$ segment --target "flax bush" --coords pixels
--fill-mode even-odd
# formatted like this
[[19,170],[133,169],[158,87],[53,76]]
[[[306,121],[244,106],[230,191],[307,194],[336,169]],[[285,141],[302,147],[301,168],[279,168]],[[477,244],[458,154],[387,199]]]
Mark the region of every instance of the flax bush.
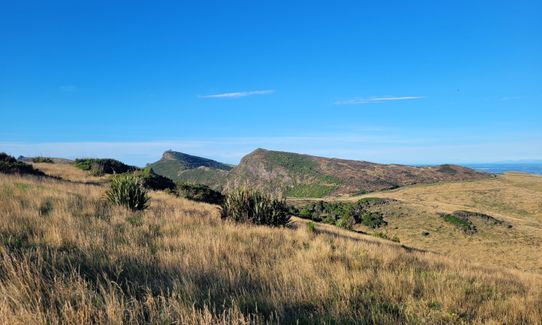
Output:
[[288,225],[290,218],[289,210],[285,201],[272,198],[259,192],[246,189],[239,189],[227,194],[222,205],[221,215],[223,219],[229,219],[237,222],[250,223],[259,225],[280,226]]
[[111,180],[110,189],[105,193],[108,200],[115,204],[124,206],[129,209],[134,211],[139,210],[143,210],[148,207],[148,202],[149,198],[146,191],[142,185],[140,177],[130,174],[121,174],[116,176]]

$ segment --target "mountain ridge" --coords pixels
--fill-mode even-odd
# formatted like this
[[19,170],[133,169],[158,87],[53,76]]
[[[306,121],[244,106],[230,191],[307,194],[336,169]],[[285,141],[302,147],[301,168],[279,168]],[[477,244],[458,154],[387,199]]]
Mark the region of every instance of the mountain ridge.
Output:
[[207,185],[215,189],[221,189],[225,182],[228,173],[233,167],[229,165],[210,159],[171,150],[167,150],[163,154],[160,160],[147,165],[157,174],[169,178],[175,181],[198,183]]
[[478,172],[468,168],[449,164],[434,166],[421,166],[417,167],[397,164],[381,164],[363,161],[321,157],[295,153],[269,150],[258,148],[242,158],[241,162],[229,172],[226,189],[230,189],[240,186],[248,186],[279,195],[298,197],[321,197],[333,195],[350,195],[389,189],[421,183],[432,183],[442,181],[464,180],[477,179],[491,177],[491,174]]

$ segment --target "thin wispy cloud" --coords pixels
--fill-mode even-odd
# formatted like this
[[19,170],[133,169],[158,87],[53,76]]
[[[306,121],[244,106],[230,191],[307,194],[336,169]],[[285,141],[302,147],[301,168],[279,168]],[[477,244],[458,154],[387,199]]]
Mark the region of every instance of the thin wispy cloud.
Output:
[[257,95],[262,95],[271,94],[275,92],[275,90],[255,90],[251,91],[247,91],[231,92],[212,94],[208,95],[200,96],[200,98],[210,98],[223,99],[234,98],[238,98]]
[[337,105],[350,105],[369,104],[382,103],[387,102],[398,101],[415,100],[425,98],[421,96],[401,96],[397,97],[389,96],[384,97],[360,97],[343,100],[339,100],[334,103]]

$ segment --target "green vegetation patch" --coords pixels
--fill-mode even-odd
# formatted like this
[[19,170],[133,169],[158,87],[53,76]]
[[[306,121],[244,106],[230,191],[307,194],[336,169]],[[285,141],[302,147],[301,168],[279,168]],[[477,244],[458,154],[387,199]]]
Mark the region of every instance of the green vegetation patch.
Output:
[[31,159],[33,163],[54,163],[54,162],[51,158],[47,157],[38,156]]
[[176,187],[175,183],[170,179],[166,177],[157,174],[149,167],[147,167],[134,173],[136,176],[140,177],[142,185],[147,189],[156,190],[167,190],[174,191]]
[[216,190],[221,190],[225,184],[228,171],[220,169],[206,168],[199,168],[191,169],[183,171],[178,175],[177,180],[207,185],[208,186]]
[[201,202],[212,204],[222,204],[224,200],[224,195],[220,192],[212,189],[205,185],[201,184],[182,183],[178,183],[176,190],[178,196],[191,200]]
[[375,229],[387,225],[381,212],[370,210],[377,204],[389,203],[389,200],[376,198],[374,199],[370,198],[360,200],[357,202],[330,202],[320,201],[296,208],[293,212],[297,216],[315,221],[334,225],[348,229],[352,229],[354,225],[359,224]]
[[495,225],[510,225],[499,219],[493,217],[489,215],[477,212],[473,212],[464,210],[458,210],[460,211],[455,211],[453,214],[464,219],[475,218],[477,218],[488,223]]
[[141,183],[141,179],[135,175],[131,174],[121,174],[115,176],[110,183],[110,187],[106,192],[107,199],[114,204],[123,206],[133,211],[147,209],[149,198],[145,189]]
[[453,214],[443,214],[439,215],[443,218],[443,220],[455,226],[461,230],[466,234],[471,235],[476,233],[477,231],[476,227],[471,221],[464,217],[455,215]]
[[127,165],[117,160],[113,159],[102,159],[87,158],[83,159],[75,159],[74,166],[84,171],[88,171],[92,174],[97,176],[107,174],[120,174],[135,171],[139,169],[136,167]]
[[452,167],[454,166],[447,164],[443,164],[445,165],[441,165],[437,170],[439,172],[451,175],[453,175],[457,174],[457,170]]
[[399,237],[395,235],[390,237],[388,234],[381,232],[375,232],[371,234],[372,236],[387,240],[389,240],[395,242],[400,243],[400,241]]
[[13,157],[8,155],[5,153],[0,153],[0,173],[11,174],[27,174],[39,176],[44,176],[45,174],[40,171],[35,169],[30,165],[21,161],[19,161]]
[[290,220],[290,213],[289,208],[285,201],[272,198],[259,192],[246,189],[238,189],[226,195],[221,206],[221,218],[243,223],[250,223],[258,225],[279,226],[284,226],[288,224]]
[[297,154],[278,152],[266,152],[266,159],[271,165],[271,167],[275,166],[279,166],[289,170],[297,174],[313,174],[317,167],[317,163],[309,157],[303,155]]

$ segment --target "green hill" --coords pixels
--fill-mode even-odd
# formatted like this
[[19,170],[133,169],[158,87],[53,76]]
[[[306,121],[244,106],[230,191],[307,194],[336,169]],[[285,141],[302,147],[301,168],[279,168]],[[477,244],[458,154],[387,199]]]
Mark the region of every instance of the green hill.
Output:
[[226,188],[232,188],[242,185],[258,188],[263,191],[291,197],[323,197],[333,195],[350,195],[395,188],[406,185],[421,183],[432,183],[442,181],[482,179],[492,177],[491,174],[477,172],[471,169],[454,165],[428,166],[419,167],[391,164],[378,164],[369,162],[319,157],[301,154],[257,149],[242,159],[240,163],[229,173]]
[[169,150],[165,152],[160,160],[149,165],[155,173],[169,178],[175,181],[184,181],[204,184],[214,188],[221,188],[225,183],[228,173],[232,168],[232,166],[209,159]]

